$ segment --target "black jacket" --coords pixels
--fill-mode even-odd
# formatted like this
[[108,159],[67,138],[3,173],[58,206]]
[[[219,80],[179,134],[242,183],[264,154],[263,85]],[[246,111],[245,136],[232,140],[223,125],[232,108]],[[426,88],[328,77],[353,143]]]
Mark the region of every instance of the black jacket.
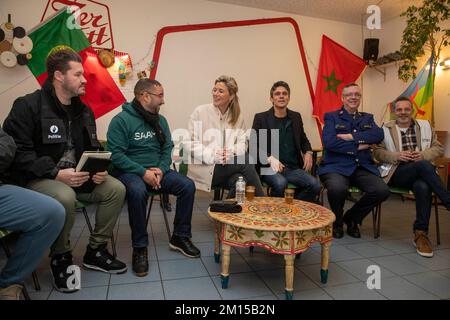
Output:
[[[274,109],[273,107],[264,112],[256,114],[253,122],[251,138],[250,143],[251,143],[250,152],[256,145],[258,152],[258,167],[266,167],[270,165],[267,162],[267,157],[271,156],[271,129],[276,129],[276,119],[274,113]],[[297,153],[298,165],[301,169],[303,166],[303,158],[302,154],[312,150],[311,145],[305,133],[302,120],[300,113],[287,109],[287,116],[292,122],[295,145]],[[267,128],[267,143],[261,143],[259,140],[259,130]],[[280,159],[278,154],[275,158]],[[282,153],[282,150],[278,151]]]
[[93,150],[102,149],[97,139],[95,119],[92,110],[82,103],[78,96],[71,99],[71,107],[72,120],[70,123],[68,115],[57,98],[52,84],[47,80],[42,89],[16,99],[10,112],[4,123],[4,130],[13,137],[17,146],[17,151],[11,174],[12,182],[19,185],[24,185],[33,179],[42,178],[54,179],[59,171],[56,165],[64,153],[67,144],[68,132],[70,131],[75,150],[77,163],[84,150]]
[[10,166],[13,161],[16,149],[16,146],[12,137],[8,136],[0,127],[0,185],[2,184],[2,180],[7,174],[7,170]]

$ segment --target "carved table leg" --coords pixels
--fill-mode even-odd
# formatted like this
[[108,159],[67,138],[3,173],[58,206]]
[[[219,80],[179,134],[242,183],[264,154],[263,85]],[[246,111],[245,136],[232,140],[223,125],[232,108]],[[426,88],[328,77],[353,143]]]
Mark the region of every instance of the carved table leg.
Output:
[[293,290],[294,270],[294,263],[295,255],[284,255],[285,263],[285,292],[286,300],[292,300],[293,296]]
[[221,227],[221,223],[216,221],[215,224],[215,229],[214,248],[214,259],[216,263],[219,263],[220,261],[220,237]]
[[329,254],[329,249],[331,245],[331,242],[323,243],[321,245],[321,282],[326,285],[328,278],[328,274]]
[[221,248],[222,246],[222,268],[221,277],[222,289],[224,289],[228,288],[229,278],[229,273],[230,255],[231,247],[222,243]]

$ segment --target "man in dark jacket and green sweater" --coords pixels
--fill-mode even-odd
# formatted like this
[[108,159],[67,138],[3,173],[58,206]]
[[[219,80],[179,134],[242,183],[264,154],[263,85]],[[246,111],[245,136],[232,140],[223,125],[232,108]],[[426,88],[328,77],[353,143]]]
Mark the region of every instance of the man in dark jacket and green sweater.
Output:
[[141,79],[137,83],[134,89],[135,98],[132,102],[123,104],[123,111],[114,117],[109,126],[107,135],[108,143],[108,148],[112,153],[112,161],[116,169],[118,178],[126,187],[130,225],[132,232],[133,258],[133,270],[137,276],[145,276],[148,272],[148,238],[146,218],[146,210],[149,190],[158,190],[176,195],[177,200],[173,234],[169,243],[169,248],[179,251],[186,256],[196,258],[200,256],[200,251],[191,243],[191,221],[195,192],[195,185],[190,179],[170,169],[173,144],[167,121],[163,116],[159,115],[160,106],[164,103],[164,93],[162,85],[157,80]]

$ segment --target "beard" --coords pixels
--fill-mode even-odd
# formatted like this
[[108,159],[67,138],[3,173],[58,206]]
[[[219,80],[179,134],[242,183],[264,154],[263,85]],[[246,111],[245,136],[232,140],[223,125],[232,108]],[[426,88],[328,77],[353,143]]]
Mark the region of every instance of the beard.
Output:
[[77,96],[84,96],[86,93],[86,87],[84,86],[82,86],[78,88],[77,92]]
[[76,86],[73,84],[67,82],[63,82],[62,87],[62,88],[65,92],[69,93],[71,97],[73,97],[84,96],[86,93],[86,86],[85,84],[81,85],[79,84]]

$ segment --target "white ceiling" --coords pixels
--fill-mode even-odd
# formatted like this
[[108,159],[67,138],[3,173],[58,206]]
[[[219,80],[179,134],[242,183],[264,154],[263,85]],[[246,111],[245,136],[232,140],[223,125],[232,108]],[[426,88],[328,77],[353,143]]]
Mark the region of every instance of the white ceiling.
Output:
[[423,2],[420,0],[207,0],[209,1],[225,3],[276,11],[299,15],[315,17],[330,20],[340,21],[355,24],[361,24],[362,19],[368,16],[367,9],[369,5],[378,5],[381,10],[381,21],[388,21],[399,16],[407,7],[414,4],[417,5]]

